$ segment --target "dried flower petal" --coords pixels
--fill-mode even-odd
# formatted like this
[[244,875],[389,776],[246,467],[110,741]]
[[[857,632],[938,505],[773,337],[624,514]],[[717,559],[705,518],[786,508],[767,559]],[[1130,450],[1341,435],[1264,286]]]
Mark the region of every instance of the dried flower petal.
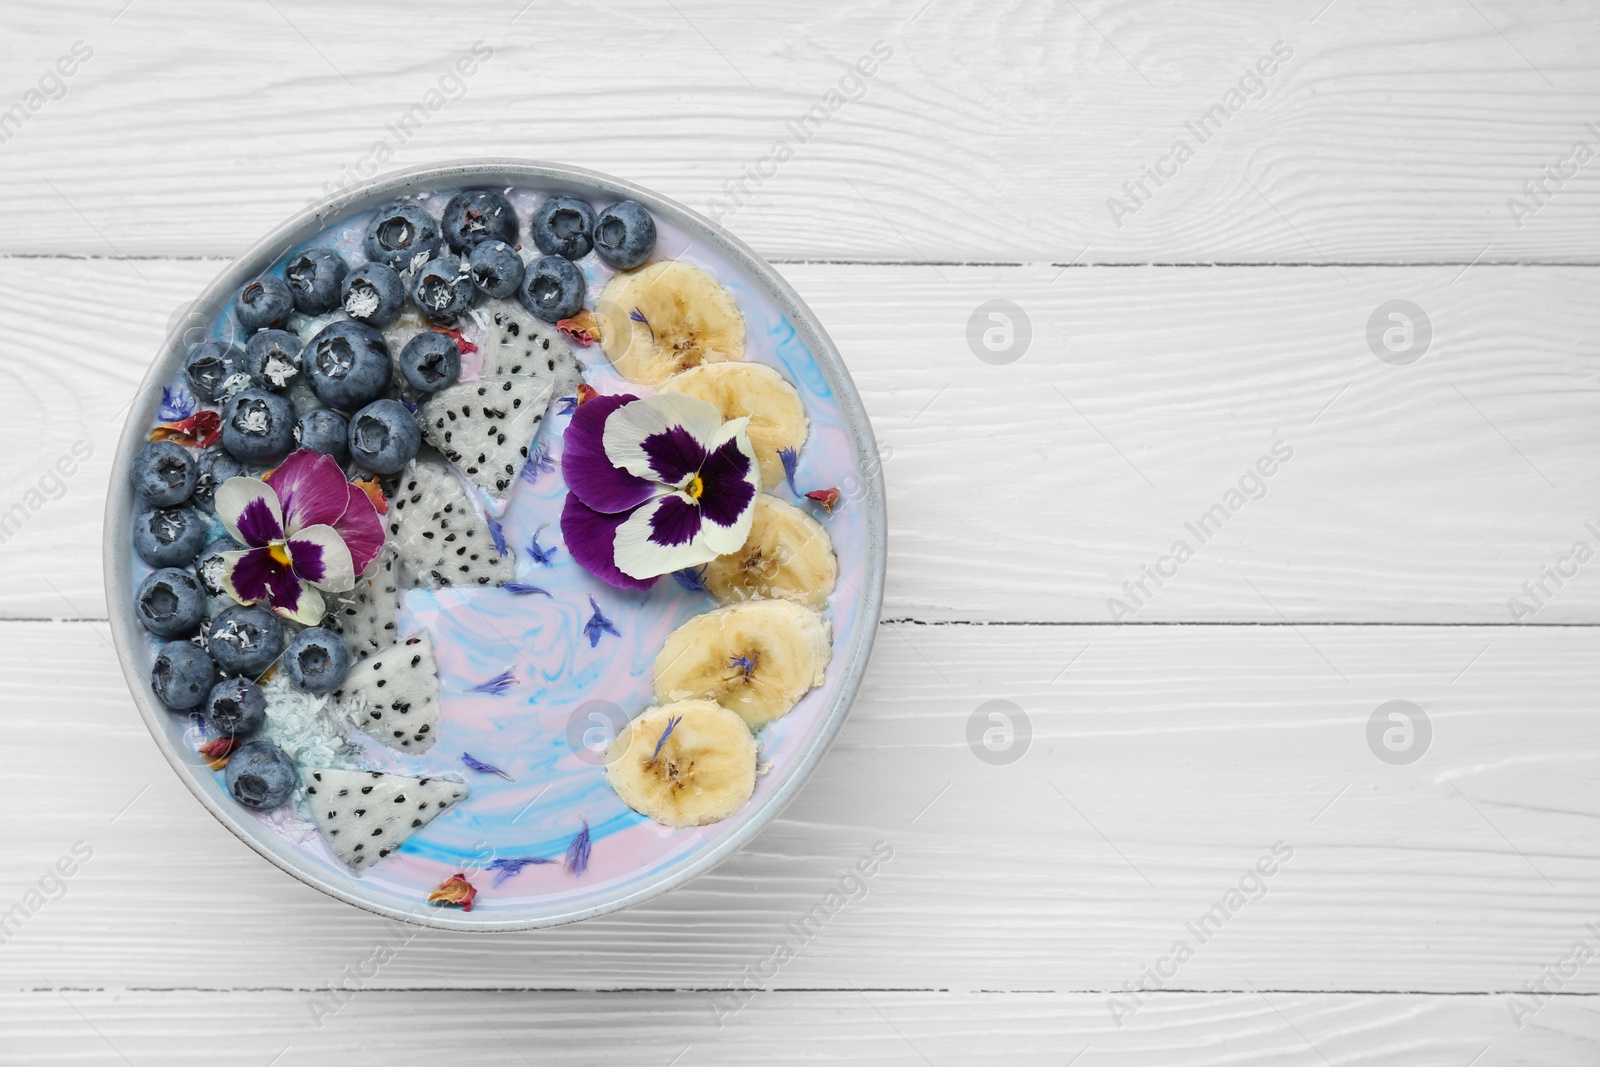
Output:
[[523,481],[530,485],[536,484],[541,474],[555,471],[556,467],[555,461],[551,458],[547,445],[538,444],[524,466],[521,477]]
[[553,556],[559,549],[558,545],[545,548],[539,544],[539,533],[549,524],[543,524],[533,534],[529,545],[526,550],[535,563],[541,566],[548,567],[553,566]]
[[682,719],[682,715],[670,717],[667,725],[659,737],[648,762],[654,762],[659,755],[661,749]]
[[639,307],[635,306],[631,310],[629,316],[630,320],[636,322],[646,325],[651,335],[653,344],[656,342],[656,336],[650,323]]
[[508,668],[484,683],[471,687],[470,691],[484,693],[495,696],[500,696],[517,684],[517,680],[513,670]]
[[673,576],[681,586],[692,592],[708,592],[705,582],[706,566],[702,565],[673,572]]
[[587,383],[580,383],[576,389],[577,405],[580,406],[584,403],[595,398],[599,395],[596,389]]
[[162,398],[157,418],[163,422],[171,422],[185,419],[194,414],[198,406],[195,399],[182,385],[174,388],[163,387]]
[[387,514],[389,507],[388,501],[380,485],[378,477],[374,477],[363,480],[353,480],[352,484],[363,492],[372,502],[376,511],[381,515]]
[[486,523],[497,553],[502,557],[507,554],[507,545],[503,525],[493,517],[485,515]]
[[226,737],[218,737],[200,746],[198,752],[207,761],[209,768],[216,772],[226,767],[233,752],[243,744],[242,739],[231,735]]
[[758,667],[760,652],[753,652],[747,657],[733,657],[731,661],[730,666],[741,671],[746,679],[750,678]]
[[494,774],[508,781],[516,781],[509,774],[497,767],[479,760],[464,751],[461,755],[462,762],[473,770],[484,773]]
[[215,444],[221,435],[222,419],[218,412],[210,410],[201,410],[188,417],[160,424],[152,428],[148,436],[149,441],[170,441],[188,447],[208,448]]
[[487,869],[496,873],[491,887],[498,887],[506,880],[520,873],[526,866],[552,864],[554,860],[538,857],[498,858],[489,864]]
[[584,820],[582,829],[569,843],[565,857],[565,868],[576,876],[581,876],[587,870],[592,846],[590,830],[586,820]]
[[457,906],[466,912],[470,912],[478,890],[466,879],[465,873],[457,872],[439,884],[428,896],[427,903],[445,906]]
[[550,592],[542,588],[528,584],[513,582],[507,582],[501,588],[515,595],[525,595],[536,594],[554,598]]
[[806,492],[805,497],[821,504],[825,509],[830,514],[839,501],[841,495],[837,487]]
[[585,624],[584,631],[590,640],[591,648],[597,647],[601,636],[605,633],[609,633],[615,636],[621,636],[613,622],[604,615],[592,594],[589,598],[593,614]]
[[782,464],[786,480],[791,492],[797,496],[801,495],[795,483],[795,479],[798,457],[796,449],[792,448],[779,449],[778,454]]
[[570,318],[559,320],[556,325],[560,332],[582,347],[587,347],[601,340],[598,323],[589,310],[581,310]]
[[464,355],[477,352],[478,348],[475,344],[465,338],[464,334],[458,329],[435,326],[433,331],[447,335],[456,342],[459,352]]

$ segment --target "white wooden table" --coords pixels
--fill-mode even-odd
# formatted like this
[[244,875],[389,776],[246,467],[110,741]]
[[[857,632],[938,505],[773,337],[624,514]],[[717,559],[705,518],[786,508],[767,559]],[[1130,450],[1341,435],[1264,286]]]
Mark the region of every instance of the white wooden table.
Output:
[[[718,4],[697,0],[419,5],[67,0],[6,10],[0,107],[39,105],[0,131],[0,392],[6,406],[0,506],[26,513],[0,546],[1,906],[41,904],[0,949],[0,1064],[874,1063],[1595,1065],[1600,1055],[1600,756],[1600,381],[1600,6],[1549,0],[1264,0],[1195,5],[1069,0]],[[213,822],[167,769],[135,714],[108,642],[98,553],[101,507],[122,412],[174,313],[256,235],[352,174],[481,154],[555,159],[614,173],[712,213],[780,267],[833,332],[885,445],[892,536],[886,612],[866,688],[832,753],[799,799],[757,842],[714,873],[650,905],[571,928],[495,938],[404,931],[321,896],[273,870]],[[775,974],[765,964],[779,937],[880,840],[894,858]],[[967,340],[973,312],[992,299],[1021,308],[1030,338],[997,355]],[[1396,699],[1422,709],[1399,734],[1369,746],[1373,712]],[[1010,735],[977,709],[993,700],[1014,704]],[[471,77],[448,73],[481,40]]]

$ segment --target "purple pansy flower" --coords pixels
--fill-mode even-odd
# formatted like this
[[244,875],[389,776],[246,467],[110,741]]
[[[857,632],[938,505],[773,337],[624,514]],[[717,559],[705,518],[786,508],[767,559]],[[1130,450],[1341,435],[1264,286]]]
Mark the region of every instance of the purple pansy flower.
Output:
[[562,464],[569,491],[561,521],[563,538],[577,563],[615,587],[647,589],[659,575],[704,563],[740,548],[749,532],[760,476],[744,417],[726,422],[710,404],[677,394],[659,394],[642,400],[628,393],[593,397],[579,406],[565,435]]
[[381,551],[385,537],[384,526],[370,498],[360,488],[347,482],[337,462],[327,456],[301,449],[263,479],[244,477],[229,478],[215,491],[215,511],[230,534],[247,548],[221,554],[227,565],[222,586],[241,604],[267,603],[277,614],[306,625],[317,625],[324,613],[324,602],[318,590],[348,591]]

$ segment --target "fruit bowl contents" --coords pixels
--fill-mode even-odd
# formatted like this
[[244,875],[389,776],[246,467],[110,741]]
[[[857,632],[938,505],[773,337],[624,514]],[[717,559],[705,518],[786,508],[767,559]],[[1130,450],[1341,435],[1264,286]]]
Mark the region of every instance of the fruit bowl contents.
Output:
[[365,907],[429,924],[499,928],[552,924],[628,905],[707,869],[772,816],[818,760],[846,711],[871,641],[881,583],[882,504],[866,421],[827,341],[771,269],[682,208],[599,177],[539,166],[486,167],[405,177],[334,202],[249,256],[201,299],[205,325],[176,340],[146,386],[150,401],[123,441],[127,488],[112,505],[107,563],[129,607],[117,630],[142,709],[191,786],[236,833],[303,880]]

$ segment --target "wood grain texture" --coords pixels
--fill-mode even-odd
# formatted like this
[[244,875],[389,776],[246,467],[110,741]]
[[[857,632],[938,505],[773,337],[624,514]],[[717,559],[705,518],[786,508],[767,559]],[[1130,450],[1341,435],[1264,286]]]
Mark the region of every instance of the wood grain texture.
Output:
[[[891,538],[885,614],[891,618],[1080,622],[1253,621],[1511,622],[1510,597],[1536,609],[1526,623],[1600,622],[1600,586],[1589,563],[1559,585],[1544,576],[1580,539],[1599,550],[1600,442],[1599,270],[1570,267],[1235,269],[835,266],[783,267],[841,348],[885,451]],[[77,440],[94,456],[0,548],[0,616],[105,617],[98,551],[103,497],[121,419],[170,319],[222,265],[211,261],[0,260],[0,314],[18,327],[0,336],[0,388],[14,399],[7,459],[0,469],[0,512],[23,498]],[[1420,362],[1397,367],[1375,359],[1365,337],[1369,315],[1393,298],[1422,306],[1434,335]],[[1016,303],[1031,322],[1032,341],[1018,363],[991,367],[975,357],[966,337],[974,307],[994,297]],[[77,343],[46,334],[30,313],[58,291],[93,293]],[[1204,545],[1193,528],[1214,504],[1239,508],[1207,526]],[[1196,553],[1188,563],[1162,562],[1180,539]],[[1156,586],[1142,569],[1159,565],[1176,574]],[[1252,472],[1263,456],[1276,472],[1264,479]],[[1537,601],[1522,586],[1543,581]]]
[[[1110,1021],[1101,996],[1083,995],[840,992],[762,994],[719,1028],[702,994],[633,992],[614,994],[479,992],[359,992],[332,1018],[312,1015],[309,991],[171,992],[53,991],[47,987],[24,993],[0,993],[0,1065],[44,1065],[269,1063],[279,1067],[391,1067],[396,1063],[478,1063],[496,1067],[609,1063],[658,1067],[673,1063],[758,1064],[872,1063],[900,1067],[1001,1063],[1054,1067],[1075,1062],[1088,1067],[1166,1067],[1201,1064],[1211,1067],[1320,1067],[1380,1064],[1389,1067],[1476,1066],[1591,1067],[1600,1043],[1600,1014],[1591,998],[1558,997],[1521,1031],[1511,1026],[1500,998],[1256,993],[1162,995],[1118,1029]],[[383,1039],[404,1034],[403,1050]]]
[[[1455,992],[1516,990],[1563,956],[1599,917],[1600,860],[1593,831],[1600,801],[1600,723],[1591,712],[1600,677],[1600,630],[1593,628],[885,627],[863,693],[834,748],[795,803],[755,842],[716,871],[653,903],[616,915],[525,936],[465,937],[420,930],[381,972],[385,987],[721,988],[744,979],[878,840],[894,855],[770,980],[778,988],[1117,991],[1187,939],[1194,954],[1167,985],[1184,989]],[[7,678],[8,773],[0,782],[0,809],[31,813],[6,825],[0,912],[17,900],[78,839],[95,855],[0,951],[0,988],[80,987],[314,987],[366,959],[394,928],[274,872],[204,813],[169,770],[138,722],[100,623],[0,623],[0,677]],[[1432,721],[1432,748],[1406,768],[1381,763],[1366,746],[1367,719],[1381,702],[1414,700]],[[1031,724],[1031,739],[1009,766],[981,762],[968,742],[980,704],[1010,700]],[[1187,927],[1226,895],[1277,841],[1293,853],[1214,936],[1201,940]],[[1600,993],[1600,971],[1584,967],[1565,991]]]
[[[141,0],[132,7],[75,1],[17,11],[1,44],[9,106],[78,39],[94,54],[0,149],[0,195],[9,207],[0,250],[27,253],[230,255],[345,177],[453,158],[494,155],[555,159],[625,176],[705,212],[739,180],[749,194],[725,222],[767,257],[892,260],[1389,262],[1595,259],[1600,193],[1589,167],[1549,190],[1535,216],[1514,220],[1506,201],[1569,155],[1575,140],[1596,148],[1600,70],[1592,61],[1595,10],[1558,1],[1395,4],[1372,0],[1287,5],[1261,0],[1190,6],[1147,0],[1053,4],[1030,0],[985,4],[881,0],[839,8],[800,3],[626,2],[481,5],[470,18],[442,27],[432,10],[368,2],[328,6],[303,0],[239,7],[199,24],[179,0]],[[577,25],[605,38],[603,75],[551,58],[550,27]],[[1292,53],[1253,100],[1226,98],[1278,42]],[[880,40],[893,55],[829,112],[827,97]],[[1195,154],[1157,189],[1143,176],[1182,138]],[[1117,225],[1107,201],[1142,180],[1146,201]],[[1238,105],[1204,142],[1185,127],[1214,106]],[[477,40],[493,54],[460,80],[441,82]],[[390,130],[432,91],[439,106],[411,133]],[[788,126],[819,105],[824,116],[802,140]]]

